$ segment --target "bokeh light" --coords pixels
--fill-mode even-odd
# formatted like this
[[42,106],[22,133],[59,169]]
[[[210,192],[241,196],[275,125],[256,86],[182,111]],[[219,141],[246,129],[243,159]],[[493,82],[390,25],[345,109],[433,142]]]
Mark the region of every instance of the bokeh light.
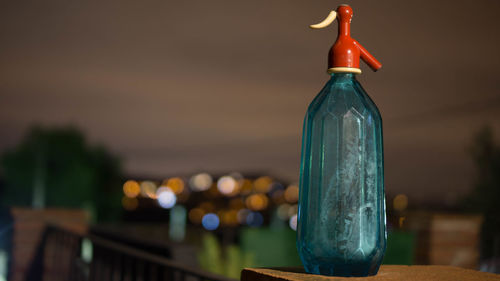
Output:
[[284,193],[285,193],[284,190],[277,190],[273,192],[272,192],[271,196],[273,201],[275,204],[279,205],[285,202]]
[[267,176],[263,176],[258,178],[254,181],[254,187],[257,192],[265,193],[269,191],[271,187],[273,181],[272,178],[271,178]]
[[191,209],[188,215],[190,221],[194,224],[200,224],[202,221],[203,216],[205,215],[205,211],[203,209],[199,208],[195,208]]
[[142,196],[144,197],[148,197],[154,199],[156,199],[156,191],[157,187],[155,183],[151,181],[142,181],[140,185],[140,191]]
[[264,209],[267,208],[268,204],[268,198],[265,194],[257,193],[259,194],[254,194],[246,198],[245,202],[248,208],[254,211],[259,211]]
[[134,180],[127,180],[123,185],[123,191],[126,197],[133,198],[138,196],[141,190],[138,182]]
[[202,224],[204,228],[211,231],[212,230],[214,230],[218,228],[220,222],[219,218],[216,214],[212,213],[207,213],[209,214],[205,214],[202,219]]
[[262,225],[264,221],[264,219],[261,213],[257,212],[251,212],[247,215],[246,222],[249,226],[256,227],[258,227]]
[[184,190],[184,182],[181,178],[177,177],[174,177],[167,180],[166,185],[167,186],[177,195],[183,192]]
[[296,185],[291,185],[286,188],[284,195],[286,201],[290,203],[295,203],[298,201],[299,193],[299,187]]
[[169,187],[165,186],[160,186],[156,191],[156,197],[157,197],[162,193],[167,191],[171,191],[171,189]]
[[290,228],[295,231],[297,230],[297,214],[294,214],[294,215],[290,217],[289,224]]
[[285,188],[282,183],[276,181],[271,184],[271,188],[270,192],[274,192],[280,190],[284,190]]
[[221,213],[221,220],[223,225],[234,226],[236,226],[238,223],[238,212],[235,210],[227,210],[222,212]]
[[398,194],[393,200],[393,208],[397,211],[403,211],[407,208],[408,204],[408,198],[406,195],[402,194]]
[[277,209],[277,214],[278,218],[285,221],[289,219],[289,214],[288,216],[289,209],[292,207],[288,204],[281,204]]
[[122,205],[125,210],[132,211],[136,209],[137,209],[138,205],[138,199],[134,197],[131,198],[131,197],[124,196],[122,199]]
[[207,173],[200,173],[195,175],[190,178],[189,183],[190,188],[194,191],[203,191],[207,190],[212,186],[213,180],[211,176]]
[[251,180],[247,179],[243,179],[241,185],[240,190],[242,195],[247,195],[251,193],[253,188],[253,185]]
[[157,199],[158,203],[162,208],[169,209],[173,207],[176,203],[177,199],[175,194],[170,188],[166,187],[163,190],[157,194]]
[[224,195],[229,196],[233,195],[237,192],[239,187],[237,182],[233,177],[229,176],[224,176],[220,178],[219,179],[217,183],[217,187],[220,193]]
[[241,224],[246,224],[247,220],[247,216],[249,215],[250,211],[251,210],[246,209],[242,209],[238,211],[237,216],[238,222]]

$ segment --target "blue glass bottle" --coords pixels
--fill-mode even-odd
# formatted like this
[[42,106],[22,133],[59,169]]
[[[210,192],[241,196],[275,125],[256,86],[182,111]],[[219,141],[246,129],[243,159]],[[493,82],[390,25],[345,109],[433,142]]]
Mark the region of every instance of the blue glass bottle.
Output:
[[375,72],[383,65],[350,35],[350,25],[353,15],[353,9],[347,5],[341,5],[331,12],[325,20],[309,27],[316,29],[326,27],[337,18],[339,23],[338,36],[330,51],[328,59],[328,71],[331,75],[331,79],[309,106],[304,121],[300,181],[297,236],[297,248],[306,271],[310,273],[335,276],[369,276],[377,273],[384,255],[386,246],[385,198],[384,190],[383,163],[382,123],[380,112],[354,76],[361,73],[359,66],[360,59],[364,60]]
[[300,187],[297,236],[297,247],[306,271],[310,273],[334,276],[367,276],[376,274],[382,261],[386,246],[386,232],[383,163],[382,122],[379,110],[363,89],[353,73],[332,73],[330,80],[309,106],[304,121],[300,179]]

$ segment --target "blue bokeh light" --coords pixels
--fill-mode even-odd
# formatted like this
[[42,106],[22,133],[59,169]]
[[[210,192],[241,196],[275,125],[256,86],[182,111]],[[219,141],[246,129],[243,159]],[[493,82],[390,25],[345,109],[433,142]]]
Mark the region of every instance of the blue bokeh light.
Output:
[[214,230],[218,228],[220,222],[219,218],[216,214],[212,213],[207,213],[209,214],[205,214],[202,219],[202,224],[204,228],[211,231],[212,230]]
[[249,226],[258,227],[262,225],[264,221],[264,219],[261,213],[257,212],[250,212],[247,217],[246,220],[246,222]]

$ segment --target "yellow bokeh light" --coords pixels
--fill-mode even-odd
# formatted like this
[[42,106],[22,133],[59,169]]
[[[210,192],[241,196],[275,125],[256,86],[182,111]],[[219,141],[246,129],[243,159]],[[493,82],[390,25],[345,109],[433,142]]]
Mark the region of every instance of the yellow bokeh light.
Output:
[[397,211],[402,211],[406,209],[408,205],[408,198],[406,195],[402,194],[398,194],[393,200],[393,208]]
[[199,208],[194,208],[190,210],[188,216],[191,222],[195,224],[200,224],[204,215],[205,215],[205,211],[203,209]]
[[236,226],[238,223],[238,212],[235,210],[228,210],[218,213],[218,214],[221,219],[221,223],[224,225],[231,226]]
[[253,186],[252,181],[248,179],[243,179],[241,185],[240,191],[241,189],[241,194],[246,195],[251,193],[252,192]]
[[402,216],[404,217],[400,217],[399,220],[399,227],[402,228],[403,226],[403,224],[406,219],[406,217]]
[[130,197],[124,196],[122,199],[122,205],[125,210],[132,211],[136,209],[137,209],[138,205],[138,199],[134,197]]
[[248,208],[254,211],[258,211],[263,210],[268,207],[268,199],[266,195],[264,194],[253,194],[246,199],[245,202]]
[[299,193],[299,189],[297,185],[289,185],[285,191],[284,196],[285,200],[290,203],[295,203],[298,201]]
[[258,178],[254,181],[254,187],[257,192],[265,193],[269,191],[271,187],[272,182],[273,182],[272,178],[271,178],[267,176],[263,176]]
[[167,180],[166,185],[167,186],[177,195],[183,192],[184,190],[185,185],[183,180],[181,178],[177,177],[174,177]]
[[140,185],[140,192],[143,197],[148,197],[152,199],[156,199],[157,198],[156,193],[157,187],[155,183],[151,181],[142,181]]
[[123,191],[125,195],[126,196],[130,198],[134,198],[138,196],[140,192],[140,187],[138,182],[134,180],[129,180],[125,182],[123,186]]

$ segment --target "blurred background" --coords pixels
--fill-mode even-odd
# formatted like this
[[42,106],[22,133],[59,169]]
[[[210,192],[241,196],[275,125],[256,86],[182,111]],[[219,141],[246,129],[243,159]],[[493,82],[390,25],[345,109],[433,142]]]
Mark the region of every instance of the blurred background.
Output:
[[[320,21],[342,2],[328,1],[257,1],[190,1],[186,2],[126,1],[30,1],[0,2],[0,199],[2,206],[0,234],[0,280],[27,280],[37,270],[54,267],[44,261],[44,246],[52,241],[45,227],[50,224],[53,232],[71,230],[79,257],[87,266],[99,258],[98,239],[108,240],[161,257],[196,270],[237,278],[243,266],[300,266],[295,247],[295,236],[302,121],[307,107],[328,79],[326,72],[327,54],[336,37],[336,26],[313,32],[307,26]],[[383,63],[383,68],[375,74],[364,65],[358,78],[379,108],[384,121],[385,177],[389,232],[385,264],[447,264],[495,272],[500,270],[500,212],[497,207],[500,196],[500,66],[498,17],[500,1],[429,1],[407,2],[389,1],[347,1],[353,8],[352,35]]]

